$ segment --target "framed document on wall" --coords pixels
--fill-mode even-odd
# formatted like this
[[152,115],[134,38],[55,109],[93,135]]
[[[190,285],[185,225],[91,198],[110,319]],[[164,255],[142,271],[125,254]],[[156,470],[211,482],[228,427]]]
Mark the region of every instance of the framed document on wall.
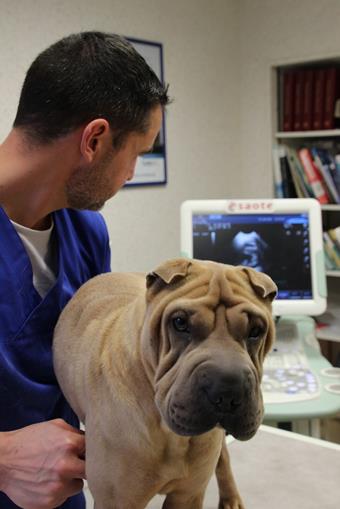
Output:
[[[166,184],[167,180],[166,153],[165,132],[165,121],[164,116],[160,132],[155,141],[153,152],[139,157],[136,164],[135,175],[133,179],[126,183],[126,187],[142,185],[162,185]],[[126,38],[142,56],[153,70],[162,83],[164,82],[163,67],[163,48],[161,43],[135,39],[128,37]]]

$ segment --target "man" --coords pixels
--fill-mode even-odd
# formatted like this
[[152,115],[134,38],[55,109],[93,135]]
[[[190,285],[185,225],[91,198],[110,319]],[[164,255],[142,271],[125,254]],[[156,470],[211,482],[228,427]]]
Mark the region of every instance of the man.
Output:
[[91,277],[110,270],[110,254],[107,231],[103,219],[97,212],[133,175],[137,157],[151,150],[161,125],[162,109],[168,102],[167,91],[143,59],[126,40],[116,35],[93,32],[85,32],[64,38],[40,54],[29,69],[23,86],[13,129],[0,147],[0,283],[0,509],[12,509],[18,506],[27,509],[49,509],[59,506],[65,509],[79,509],[85,506],[81,491],[85,474],[85,442],[76,417],[60,392],[52,369],[51,348],[53,329],[61,311],[76,290]]

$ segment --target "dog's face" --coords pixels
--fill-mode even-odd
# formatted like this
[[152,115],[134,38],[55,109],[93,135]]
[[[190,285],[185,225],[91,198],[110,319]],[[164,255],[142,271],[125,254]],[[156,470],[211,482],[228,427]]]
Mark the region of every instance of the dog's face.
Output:
[[263,403],[260,387],[263,360],[274,340],[274,326],[271,314],[271,303],[276,294],[277,287],[269,277],[252,269],[193,260],[177,259],[165,263],[147,277],[147,311],[142,336],[143,361],[155,388],[155,400],[160,413],[171,430],[181,435],[197,435],[219,426],[236,438],[246,440],[254,435],[263,418]]

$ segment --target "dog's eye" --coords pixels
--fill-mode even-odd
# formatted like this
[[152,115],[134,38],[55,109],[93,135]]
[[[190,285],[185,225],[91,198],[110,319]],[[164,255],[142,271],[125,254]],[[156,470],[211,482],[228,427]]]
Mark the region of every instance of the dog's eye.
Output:
[[262,327],[258,326],[255,326],[251,328],[248,336],[248,339],[252,341],[258,341],[264,332],[264,330]]
[[176,330],[179,332],[189,332],[188,321],[187,317],[183,316],[178,316],[174,318],[173,318],[172,322],[175,329]]

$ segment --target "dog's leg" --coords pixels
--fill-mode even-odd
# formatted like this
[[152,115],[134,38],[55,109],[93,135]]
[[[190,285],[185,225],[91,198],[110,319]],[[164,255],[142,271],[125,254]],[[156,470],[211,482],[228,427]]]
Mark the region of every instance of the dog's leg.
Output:
[[174,492],[167,495],[162,507],[162,509],[202,509],[203,507],[204,491],[194,496],[189,498],[187,494],[186,495],[182,493]]
[[245,509],[236,485],[231,469],[229,456],[226,445],[225,439],[223,439],[221,452],[215,471],[217,479],[219,491],[219,502],[218,509]]
[[132,501],[124,496],[124,492],[120,494],[122,495],[109,498],[102,498],[99,500],[95,501],[94,505],[94,509],[146,509],[149,500],[138,500],[138,497],[136,500]]
[[147,496],[143,493],[134,491],[131,497],[131,490],[133,490],[134,483],[134,479],[130,479],[132,484],[126,484],[125,487],[121,486],[120,487],[112,485],[107,478],[104,488],[99,486],[99,490],[94,490],[93,497],[95,501],[94,505],[94,509],[145,509],[153,496]]
[[[88,421],[86,427],[87,440],[86,453],[86,472],[88,485],[94,500],[94,505],[95,509],[145,509],[150,501],[158,492],[152,473],[147,474],[145,465],[139,464],[131,454],[129,459],[129,455],[122,455],[117,446],[117,453],[112,455],[108,451],[109,447],[101,436],[96,436],[93,426],[93,422]],[[89,437],[95,437],[95,440],[89,440]]]

